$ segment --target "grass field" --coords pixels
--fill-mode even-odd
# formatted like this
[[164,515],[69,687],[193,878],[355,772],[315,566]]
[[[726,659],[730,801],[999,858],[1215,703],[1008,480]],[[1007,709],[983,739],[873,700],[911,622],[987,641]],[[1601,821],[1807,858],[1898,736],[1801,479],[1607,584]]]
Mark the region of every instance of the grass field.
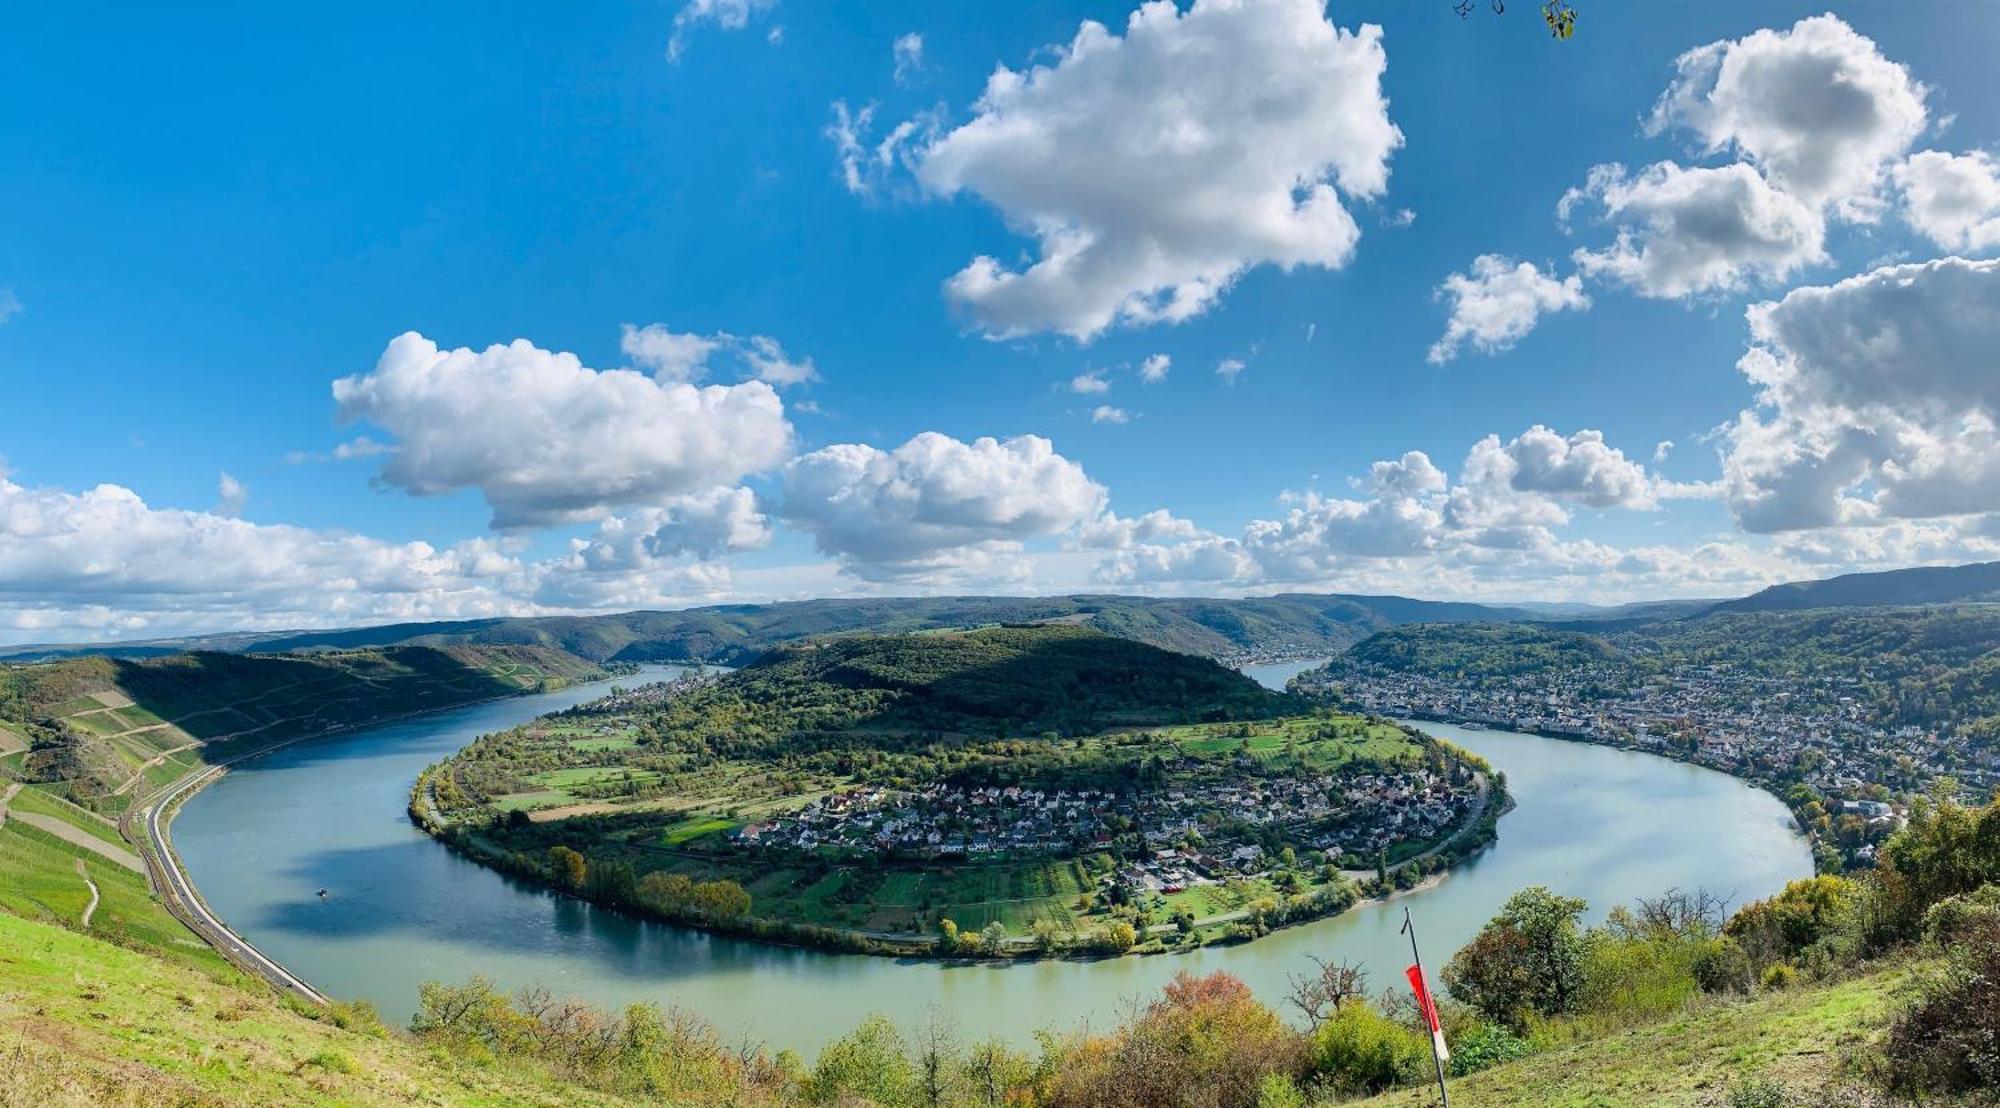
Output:
[[[1747,1072],[1802,1089],[1817,1089],[1835,1078],[1840,1056],[1878,1034],[1910,977],[1908,970],[1891,967],[1838,984],[1767,993],[1751,1001],[1709,1002],[1673,1019],[1630,1030],[1613,1032],[1453,1081],[1453,1102],[1487,1108],[1605,1108],[1624,1105],[1669,1108],[1726,1104],[1730,1085]],[[1408,1089],[1357,1103],[1375,1108],[1414,1108],[1436,1104],[1435,1090]],[[1854,1103],[1836,1091],[1817,1099],[1786,1102],[1834,1105]]]
[[[446,1062],[406,1039],[348,1032],[292,1011],[261,987],[224,982],[58,927],[0,914],[0,1097],[0,1104],[56,1108],[150,1108],[157,1105],[328,1105],[607,1106],[633,1103],[559,1081],[548,1074],[503,1062],[474,1066]],[[14,854],[10,841],[0,848],[0,863]]]

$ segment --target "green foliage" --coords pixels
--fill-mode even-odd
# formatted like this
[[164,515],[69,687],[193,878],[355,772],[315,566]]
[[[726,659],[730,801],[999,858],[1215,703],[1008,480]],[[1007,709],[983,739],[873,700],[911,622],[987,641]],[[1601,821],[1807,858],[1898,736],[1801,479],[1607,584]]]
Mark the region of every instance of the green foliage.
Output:
[[1442,976],[1454,995],[1476,1007],[1490,1019],[1520,1028],[1530,1016],[1557,1016],[1573,1011],[1583,994],[1586,946],[1579,922],[1586,902],[1557,895],[1538,885],[1513,895],[1473,941],[1450,960]]
[[894,1026],[882,1016],[871,1016],[857,1028],[822,1051],[804,1090],[809,1104],[840,1104],[851,1098],[892,1108],[916,1103],[917,1073]]
[[1918,999],[1897,1017],[1889,1031],[1886,1046],[1892,1088],[1915,1097],[1931,1094],[1957,1096],[2000,1089],[2000,925],[1989,920],[1961,932],[1944,967],[1923,981]]
[[1530,1043],[1505,1026],[1483,1021],[1473,1025],[1469,1030],[1454,1037],[1450,1044],[1449,1074],[1454,1077],[1465,1076],[1498,1065],[1527,1057],[1533,1051]]
[[1314,1074],[1334,1087],[1349,1093],[1370,1093],[1422,1080],[1431,1062],[1428,1040],[1409,1025],[1392,1020],[1367,1003],[1348,1003],[1341,1006],[1316,1032],[1311,1043],[1311,1064]]

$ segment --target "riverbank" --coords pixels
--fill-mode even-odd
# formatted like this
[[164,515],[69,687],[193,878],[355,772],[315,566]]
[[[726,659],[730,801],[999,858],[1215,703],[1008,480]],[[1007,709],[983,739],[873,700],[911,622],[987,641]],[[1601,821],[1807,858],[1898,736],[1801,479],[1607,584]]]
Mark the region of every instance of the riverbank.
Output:
[[[116,824],[120,835],[138,851],[149,885],[167,911],[232,965],[283,992],[320,1006],[328,999],[313,986],[234,931],[208,906],[173,846],[170,829],[174,816],[197,794],[222,778],[230,767],[278,753],[304,743],[335,740],[347,734],[412,721],[485,704],[544,694],[547,690],[525,690],[398,714],[361,724],[346,725],[278,741],[234,755],[167,783],[129,807]],[[607,673],[603,676],[571,683],[583,687],[616,679],[621,673]]]

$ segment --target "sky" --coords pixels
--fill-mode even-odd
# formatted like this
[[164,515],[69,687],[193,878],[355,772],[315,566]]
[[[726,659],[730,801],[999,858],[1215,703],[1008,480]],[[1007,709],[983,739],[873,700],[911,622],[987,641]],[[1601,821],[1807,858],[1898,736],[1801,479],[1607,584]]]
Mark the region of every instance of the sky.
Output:
[[1515,602],[1726,596],[1833,573],[2000,557],[2000,70],[2000,4],[1586,3],[1570,41],[1553,40],[1531,2],[1456,13],[1450,0],[930,3],[656,0],[631,5],[41,6],[12,16],[0,61],[0,643],[51,642],[853,595],[1099,592],[1229,596],[1328,590]]

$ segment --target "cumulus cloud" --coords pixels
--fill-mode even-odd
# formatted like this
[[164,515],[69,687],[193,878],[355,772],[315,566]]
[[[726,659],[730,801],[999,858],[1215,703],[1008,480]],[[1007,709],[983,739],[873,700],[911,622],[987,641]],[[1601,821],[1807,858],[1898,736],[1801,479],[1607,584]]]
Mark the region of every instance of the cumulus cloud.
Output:
[[1578,249],[1573,259],[1585,276],[1614,279],[1646,297],[1673,298],[1743,288],[1752,276],[1775,281],[1824,258],[1825,220],[1813,207],[1774,187],[1753,167],[1742,163],[1710,168],[1684,168],[1672,162],[1658,162],[1633,177],[1617,164],[1594,168],[1587,186],[1564,197],[1563,215],[1587,198],[1601,203],[1606,219],[1621,225],[1615,243],[1607,249]]
[[620,348],[634,366],[648,371],[659,381],[693,382],[706,378],[717,355],[737,365],[741,376],[757,379],[781,388],[815,381],[820,378],[810,357],[792,358],[777,340],[763,334],[740,337],[724,331],[707,334],[674,332],[662,323],[642,325],[624,324],[621,328]]
[[1146,527],[1114,516],[1084,529],[1085,545],[1114,551],[1094,571],[1101,583],[1134,585],[1226,580],[1239,587],[1279,584],[1344,582],[1351,586],[1408,590],[1393,583],[1393,573],[1448,569],[1465,574],[1462,586],[1473,590],[1484,573],[1531,574],[1542,571],[1592,575],[1616,573],[1622,553],[1601,545],[1563,541],[1557,533],[1579,508],[1651,511],[1664,499],[1714,495],[1714,489],[1666,482],[1606,442],[1601,432],[1586,429],[1566,436],[1539,424],[1508,441],[1489,434],[1468,451],[1455,481],[1422,450],[1375,463],[1353,484],[1355,495],[1287,494],[1284,515],[1250,521],[1238,539],[1218,536],[1186,524]]
[[916,32],[908,32],[896,38],[892,44],[893,76],[897,85],[908,84],[913,77],[923,69],[925,44],[923,36]]
[[735,484],[748,474],[774,469],[790,455],[792,432],[776,392],[764,381],[702,387],[625,370],[592,370],[571,354],[543,350],[524,340],[480,350],[441,348],[420,334],[408,333],[393,339],[372,372],[339,379],[332,387],[342,421],[365,420],[396,436],[396,450],[381,464],[380,481],[421,497],[477,488],[493,511],[493,527],[509,529],[600,518],[616,506],[647,503]]
[[1090,416],[1092,423],[1126,424],[1130,419],[1130,413],[1123,409],[1112,405],[1099,405],[1092,410]]
[[1959,155],[1927,150],[1911,156],[1893,172],[1902,197],[1905,215],[1910,225],[1946,250],[1979,251],[2000,247],[2000,161],[1981,150]]
[[1057,453],[1048,440],[1030,435],[1007,439],[980,438],[969,443],[928,431],[887,452],[862,444],[838,444],[801,456],[784,469],[779,516],[788,524],[812,534],[820,552],[838,558],[847,574],[878,581],[941,580],[962,573],[995,574],[1030,540],[1057,536],[1103,514],[1107,491],[1087,476],[1081,466]]
[[[684,54],[688,35],[694,30],[704,25],[712,25],[724,31],[739,31],[745,29],[753,18],[774,7],[778,0],[688,0],[673,18],[673,28],[667,51],[668,61],[677,64]],[[774,28],[767,38],[775,44],[781,37],[781,29]]]
[[1242,372],[1247,368],[1247,363],[1244,359],[1232,357],[1220,360],[1215,367],[1215,373],[1227,383],[1233,385]]
[[2000,509],[2000,274],[2000,262],[1953,258],[1881,268],[1831,285],[1795,289],[1779,301],[1753,306],[1748,313],[1752,344],[1738,366],[1758,389],[1757,407],[1743,412],[1729,428],[1723,480],[1728,503],[1745,529],[1764,532],[1981,513]]
[[1684,127],[1700,140],[1704,154],[1732,151],[1760,170],[1775,188],[1814,208],[1831,205],[1850,218],[1867,218],[1874,207],[1885,168],[1902,155],[1927,126],[1926,88],[1912,78],[1906,68],[1883,57],[1876,44],[1831,14],[1801,20],[1788,30],[1761,29],[1741,39],[1716,41],[1686,52],[1676,62],[1677,75],[1658,101],[1648,125],[1653,131]]
[[34,638],[123,636],[243,627],[308,626],[421,617],[479,616],[518,611],[522,606],[497,586],[522,567],[487,541],[471,541],[441,550],[426,543],[393,543],[345,533],[246,522],[220,513],[152,508],[130,489],[104,484],[80,493],[28,488],[0,476],[0,624]]
[[1139,364],[1139,373],[1142,381],[1147,384],[1155,384],[1165,380],[1170,370],[1171,360],[1168,355],[1162,353],[1148,356]]
[[1123,35],[1088,21],[1048,65],[994,71],[968,122],[925,143],[915,159],[919,181],[937,195],[971,192],[997,207],[1015,229],[1034,238],[1039,258],[1018,270],[991,256],[978,256],[946,283],[946,292],[991,337],[1055,331],[1086,341],[1111,326],[1181,321],[1204,312],[1246,271],[1259,265],[1341,267],[1352,257],[1360,231],[1342,198],[1374,198],[1386,190],[1390,154],[1403,142],[1380,89],[1386,58],[1376,26],[1349,33],[1327,20],[1322,0],[1196,0],[1184,13],[1171,3],[1146,3],[1130,14]]
[[1089,371],[1078,375],[1072,378],[1068,386],[1071,392],[1087,395],[1103,394],[1109,391],[1110,383],[1097,371]]
[[1431,348],[1428,357],[1432,363],[1443,363],[1455,357],[1462,343],[1469,342],[1483,353],[1507,350],[1533,329],[1542,314],[1566,310],[1586,310],[1591,302],[1582,289],[1580,277],[1573,274],[1561,280],[1542,273],[1533,263],[1487,253],[1476,258],[1467,273],[1452,273],[1438,288],[1437,297],[1450,300],[1451,310],[1445,333]]
[[1110,511],[1083,524],[1077,531],[1076,542],[1080,548],[1117,550],[1135,545],[1171,541],[1179,542],[1203,537],[1207,534],[1191,521],[1175,516],[1166,509],[1156,509],[1135,517],[1120,517]]

